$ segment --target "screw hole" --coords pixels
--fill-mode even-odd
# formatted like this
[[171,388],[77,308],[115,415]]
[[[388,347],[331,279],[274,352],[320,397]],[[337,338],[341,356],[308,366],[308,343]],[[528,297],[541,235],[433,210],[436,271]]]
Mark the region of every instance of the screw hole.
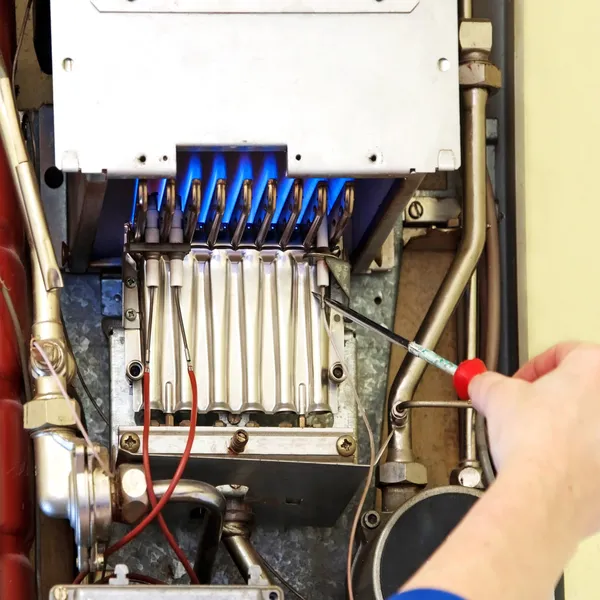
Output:
[[302,157],[301,154],[296,154],[295,158],[296,160],[297,161],[301,161]]
[[[375,163],[377,160],[377,155],[375,154],[371,154],[369,157],[369,161],[373,163]],[[377,0],[379,1],[381,0]]]
[[271,592],[269,595],[269,600],[278,600],[279,598],[279,596],[277,592]]
[[446,72],[450,70],[451,65],[450,61],[446,58],[440,58],[438,61],[438,69],[442,72]]
[[45,171],[44,176],[44,181],[47,187],[51,189],[58,189],[63,185],[64,181],[64,173],[55,166],[51,166]]
[[145,155],[140,155],[138,159],[138,160],[141,164],[145,164],[147,159]]
[[341,319],[341,318],[339,314],[335,314],[334,317],[334,321],[337,323],[339,323]]
[[382,297],[378,295],[374,299],[374,303],[379,306],[380,305],[382,304]]
[[166,162],[168,161],[168,156],[166,155],[165,154],[162,158],[163,161]]

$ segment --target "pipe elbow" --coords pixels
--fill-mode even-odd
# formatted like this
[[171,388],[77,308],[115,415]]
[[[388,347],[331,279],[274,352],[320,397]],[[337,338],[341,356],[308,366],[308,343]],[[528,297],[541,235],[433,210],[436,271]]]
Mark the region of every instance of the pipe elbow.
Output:
[[65,519],[69,518],[69,508],[71,493],[70,485],[72,466],[72,459],[73,435],[70,431],[46,430],[34,435],[34,447],[36,466],[36,487],[38,504],[43,513],[48,517]]

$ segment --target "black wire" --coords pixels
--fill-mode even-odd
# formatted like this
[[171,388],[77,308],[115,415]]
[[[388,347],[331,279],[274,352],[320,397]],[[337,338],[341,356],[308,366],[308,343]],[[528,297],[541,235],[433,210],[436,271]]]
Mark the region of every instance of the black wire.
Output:
[[69,350],[75,361],[77,376],[82,388],[84,391],[90,402],[98,414],[106,424],[108,426],[110,426],[109,421],[94,397],[93,396],[83,377],[75,359],[75,356],[64,317],[62,310],[61,311],[61,320],[65,336],[65,339]]
[[257,551],[257,553],[264,565],[279,581],[281,583],[300,600],[306,600],[308,599],[298,591],[277,571],[264,557],[261,553]]

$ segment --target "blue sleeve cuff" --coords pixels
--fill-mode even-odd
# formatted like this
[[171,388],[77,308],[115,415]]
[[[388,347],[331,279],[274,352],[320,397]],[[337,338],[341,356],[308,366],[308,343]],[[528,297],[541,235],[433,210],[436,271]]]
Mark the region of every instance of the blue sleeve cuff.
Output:
[[387,600],[465,600],[460,597],[450,593],[441,591],[423,589],[425,590],[413,590],[397,594],[396,594]]

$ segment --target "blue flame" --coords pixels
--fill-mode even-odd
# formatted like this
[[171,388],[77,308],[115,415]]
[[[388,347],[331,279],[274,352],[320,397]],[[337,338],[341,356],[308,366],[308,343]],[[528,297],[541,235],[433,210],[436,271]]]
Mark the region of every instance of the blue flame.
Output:
[[328,215],[331,210],[343,189],[344,185],[352,179],[345,178],[337,178],[329,180],[328,195]]
[[292,189],[294,182],[294,178],[283,178],[278,182],[277,195],[277,199],[276,210],[272,222],[273,225],[277,224],[280,217],[285,204]]
[[325,181],[321,178],[307,178],[304,182],[303,205],[300,214],[298,218],[298,223],[302,223],[307,209],[311,201],[314,194],[317,193],[317,186],[320,181]]
[[[277,204],[271,225],[276,225],[281,217],[282,212],[294,184],[294,178],[280,176],[284,163],[278,165],[278,158],[282,157],[273,152],[241,152],[234,155],[237,160],[234,172],[230,172],[227,184],[227,200],[223,223],[229,223],[245,179],[253,180],[253,199],[248,224],[253,224],[269,179],[277,179]],[[184,177],[180,180],[178,192],[183,206],[187,202],[193,179],[202,179],[202,194],[203,198],[199,222],[206,223],[218,179],[227,179],[227,158],[223,152],[207,153],[194,152],[183,155],[182,166],[185,171]],[[346,183],[353,180],[346,178],[308,178],[303,181],[303,202],[298,221],[299,225],[306,219],[313,218],[306,212],[321,180],[328,182],[328,213],[330,212]],[[167,179],[161,179],[158,188],[159,211],[166,189]],[[136,209],[139,179],[134,182],[133,208],[131,218],[133,223]]]
[[199,223],[205,223],[207,219],[208,214],[212,201],[213,195],[215,191],[217,181],[220,179],[226,179],[226,163],[224,155],[221,153],[215,153],[213,156],[212,165],[209,178],[204,195],[205,200],[202,204],[201,213],[199,219]]
[[181,198],[182,206],[187,202],[193,179],[201,179],[202,175],[202,167],[199,154],[194,153],[189,155],[187,170],[183,184],[179,192]]
[[167,180],[166,178],[160,180],[160,182],[158,192],[158,197],[157,201],[158,205],[158,210],[160,211],[162,204],[166,188]]
[[133,202],[131,218],[130,222],[133,224],[135,219],[135,215],[138,198],[139,179],[136,178],[134,182],[134,189]]
[[223,223],[229,223],[243,185],[244,180],[252,179],[252,164],[248,153],[240,153],[237,166],[233,180],[228,181],[226,207],[223,219]]
[[275,155],[274,153],[267,153],[264,158],[258,177],[255,179],[253,187],[253,205],[249,216],[248,223],[252,224],[254,220],[269,179],[277,179],[277,167]]

